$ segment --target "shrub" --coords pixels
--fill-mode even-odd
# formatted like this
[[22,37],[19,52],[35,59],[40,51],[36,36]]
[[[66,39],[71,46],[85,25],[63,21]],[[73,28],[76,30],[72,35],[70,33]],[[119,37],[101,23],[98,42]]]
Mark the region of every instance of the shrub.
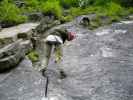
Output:
[[80,8],[71,8],[69,13],[73,16],[75,16],[73,17],[86,14],[90,14],[95,13],[97,14],[101,12],[100,11],[102,12],[102,8],[99,6],[90,6],[90,7],[83,9],[79,7]]
[[122,5],[123,6],[128,7],[132,7],[133,5],[133,0],[113,0],[113,1]]
[[12,23],[16,24],[20,23],[25,22],[27,18],[26,17],[21,15],[21,13],[20,9],[16,7],[16,5],[9,2],[7,1],[9,0],[2,0],[4,1],[0,2],[0,20],[3,21],[7,22],[8,23]]
[[130,7],[128,10],[131,15],[133,12],[133,7]]
[[111,0],[96,0],[95,3],[95,5],[101,5],[102,6],[107,4],[111,2]]
[[[25,22],[27,18],[26,17],[21,15],[23,12],[26,16],[27,13],[36,12],[40,11],[47,15],[54,15],[58,18],[63,22],[73,20],[71,19],[77,16],[87,14],[94,13],[99,16],[109,16],[112,20],[113,21],[117,20],[122,16],[128,15],[128,14],[133,12],[132,7],[129,10],[129,7],[126,9],[122,6],[122,5],[126,6],[126,7],[131,5],[133,5],[133,0],[22,0],[26,3],[20,8],[18,8],[14,3],[15,0],[4,0],[0,1],[0,20],[3,21],[15,23],[20,23]],[[68,13],[65,13],[65,11],[68,11]],[[63,14],[63,10],[65,10],[64,12]]]
[[80,15],[81,15],[82,11],[81,13],[81,8],[77,8],[73,7],[69,10],[69,14],[70,14],[75,17],[75,16]]
[[110,3],[109,3],[105,11],[106,11],[107,15],[109,16],[113,16],[117,15],[120,16],[126,13],[124,9],[125,8],[123,8],[118,4],[112,2]]
[[94,5],[95,1],[93,0],[78,0],[79,7],[84,8],[85,8],[89,6]]
[[26,4],[25,11],[28,12],[33,12],[41,10],[40,9],[40,2],[37,0],[24,0],[25,4]]
[[61,5],[65,8],[76,7],[80,6],[79,5],[79,1],[77,0],[60,0]]
[[62,16],[62,7],[60,5],[59,1],[55,0],[49,0],[47,1],[41,5],[41,9],[44,13],[50,15],[48,14],[52,14],[59,18]]

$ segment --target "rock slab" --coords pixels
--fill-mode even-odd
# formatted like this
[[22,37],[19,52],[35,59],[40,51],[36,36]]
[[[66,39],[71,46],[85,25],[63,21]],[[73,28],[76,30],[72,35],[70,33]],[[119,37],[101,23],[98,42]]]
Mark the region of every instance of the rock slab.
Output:
[[19,62],[20,60],[24,58],[25,54],[32,49],[32,45],[30,41],[29,40],[23,41],[24,40],[19,40],[15,42],[6,46],[5,47],[0,49],[0,71],[2,71],[12,68],[10,67],[15,67]]

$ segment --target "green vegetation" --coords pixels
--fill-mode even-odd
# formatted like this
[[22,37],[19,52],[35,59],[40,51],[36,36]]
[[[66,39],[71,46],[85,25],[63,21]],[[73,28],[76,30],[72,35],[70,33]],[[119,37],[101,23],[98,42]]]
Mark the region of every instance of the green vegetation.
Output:
[[21,7],[21,11],[24,13],[28,13],[40,11],[41,5],[40,7],[40,2],[37,0],[23,0],[24,4],[25,2],[24,6]]
[[75,17],[81,15],[92,14],[96,14],[98,19],[99,18],[102,16],[107,16],[112,19],[110,20],[113,21],[117,21],[124,16],[126,16],[132,13],[133,13],[133,0],[20,0],[25,4],[22,6],[15,5],[15,1],[20,1],[18,0],[1,0],[0,3],[0,21],[3,21],[15,23],[21,23],[26,21],[28,17],[24,16],[28,13],[37,12],[42,12],[46,15],[53,15],[57,18],[63,22],[69,21],[73,19]]
[[7,23],[12,23],[16,24],[21,23],[26,21],[26,16],[21,15],[21,10],[18,8],[17,7],[15,4],[8,2],[8,0],[2,0],[4,1],[0,2],[0,21],[5,21]]
[[78,7],[79,5],[79,0],[59,0],[61,5],[62,5],[62,7],[67,9],[73,7]]
[[59,1],[53,0],[51,3],[51,0],[49,0],[47,1],[41,5],[42,7],[41,8],[42,12],[43,12],[48,15],[51,15],[52,14],[59,18],[61,18],[62,14],[62,8]]
[[36,51],[32,51],[27,55],[29,59],[33,62],[35,62],[39,60],[39,55]]
[[129,7],[133,7],[133,0],[112,0],[115,1],[117,3],[121,4],[122,6]]
[[128,9],[129,12],[133,14],[133,7],[132,7]]

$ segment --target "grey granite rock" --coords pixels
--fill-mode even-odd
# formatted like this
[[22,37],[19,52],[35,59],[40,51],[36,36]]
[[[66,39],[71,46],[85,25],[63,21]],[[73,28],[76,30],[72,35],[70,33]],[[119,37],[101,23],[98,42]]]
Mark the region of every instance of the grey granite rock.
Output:
[[40,23],[24,23],[26,24],[21,24],[13,27],[7,28],[3,28],[0,32],[0,48],[5,46],[6,45],[11,43],[19,39],[26,39],[24,40],[31,38],[32,34],[32,29],[35,29],[38,25]]
[[[93,31],[88,30],[84,28],[78,27],[73,24],[68,28],[72,31],[77,33],[77,37],[74,41],[65,43],[64,52],[63,51],[64,56],[61,65],[68,77],[60,81],[59,74],[57,69],[58,65],[54,63],[54,57],[51,58],[47,72],[48,77],[49,75],[49,80],[48,97],[52,100],[110,100],[133,100],[133,33],[133,21],[121,21],[123,22],[115,23],[107,27],[102,27],[97,30]],[[37,72],[33,70],[30,60],[25,60],[20,63],[17,68],[6,74],[0,74],[0,100],[46,100],[42,97],[44,97],[45,79]],[[65,24],[66,26],[69,24]]]
[[24,58],[25,54],[32,49],[32,45],[30,41],[29,40],[25,41],[21,40],[19,40],[15,42],[6,46],[5,47],[0,49],[0,71],[3,72],[1,71],[6,71],[6,70],[16,66],[20,61],[20,60]]

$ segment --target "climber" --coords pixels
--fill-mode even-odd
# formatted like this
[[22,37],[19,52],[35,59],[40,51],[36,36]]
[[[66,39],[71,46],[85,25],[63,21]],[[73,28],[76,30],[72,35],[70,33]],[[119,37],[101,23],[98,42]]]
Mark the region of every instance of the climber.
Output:
[[59,68],[58,66],[60,73],[60,77],[61,79],[66,77],[66,75],[62,68],[61,67],[59,63],[61,62],[63,54],[62,51],[62,46],[65,42],[66,40],[70,41],[74,39],[75,37],[75,33],[73,32],[68,32],[67,29],[65,29],[64,27],[59,29],[54,29],[53,31],[46,33],[45,34],[45,38],[43,40],[43,51],[40,60],[41,58],[40,62],[41,61],[40,65],[39,70],[42,74],[44,76],[45,76],[45,72],[47,68],[51,54],[52,53],[54,52],[55,58],[55,62],[58,64]]

